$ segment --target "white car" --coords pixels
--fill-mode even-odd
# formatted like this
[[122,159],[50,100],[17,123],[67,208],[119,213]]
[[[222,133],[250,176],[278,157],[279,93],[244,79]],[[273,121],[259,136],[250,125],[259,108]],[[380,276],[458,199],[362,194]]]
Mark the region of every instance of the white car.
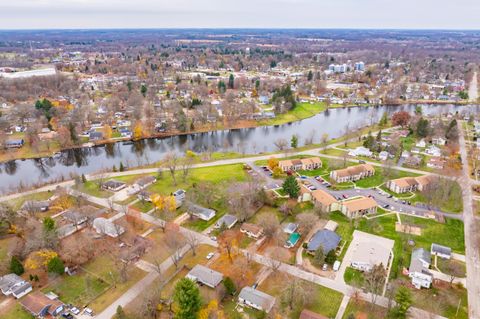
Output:
[[207,260],[211,260],[209,259],[213,258],[214,254],[214,252],[210,252],[206,257]]
[[93,310],[89,308],[85,308],[83,313],[86,315],[93,317],[94,315],[94,314]]
[[80,314],[80,310],[78,308],[74,307],[73,307],[69,310],[75,315],[76,315]]

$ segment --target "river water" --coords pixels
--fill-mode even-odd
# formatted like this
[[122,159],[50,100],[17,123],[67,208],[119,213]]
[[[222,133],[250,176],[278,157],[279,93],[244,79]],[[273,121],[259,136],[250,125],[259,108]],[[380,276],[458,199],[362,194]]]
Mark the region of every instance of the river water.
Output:
[[[12,161],[0,164],[0,192],[10,192],[22,185],[25,186],[57,180],[63,177],[67,179],[76,174],[87,174],[106,169],[111,169],[114,165],[118,168],[121,161],[125,166],[132,167],[153,163],[162,159],[168,151],[174,151],[182,153],[189,148],[195,152],[214,151],[232,151],[249,154],[267,152],[276,150],[274,142],[279,139],[285,139],[289,142],[292,135],[297,134],[299,138],[299,146],[304,145],[305,140],[314,134],[314,143],[318,143],[323,133],[327,133],[330,139],[344,135],[347,122],[352,129],[378,122],[384,111],[391,113],[402,109],[411,112],[416,108],[412,104],[403,106],[389,106],[346,108],[332,109],[304,120],[282,125],[230,130],[225,130],[163,138],[149,139],[133,142],[121,142],[88,148],[84,148],[64,151],[53,157],[47,158]],[[480,105],[470,106],[440,105],[422,105],[423,114],[472,113],[479,113]]]

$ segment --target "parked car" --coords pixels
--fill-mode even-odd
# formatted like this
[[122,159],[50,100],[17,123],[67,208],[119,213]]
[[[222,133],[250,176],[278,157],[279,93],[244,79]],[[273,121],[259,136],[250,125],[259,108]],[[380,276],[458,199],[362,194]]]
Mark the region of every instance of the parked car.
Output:
[[63,318],[70,319],[74,319],[73,315],[72,314],[67,312],[68,313],[64,313],[61,315]]
[[391,205],[387,204],[382,207],[384,208],[389,208],[390,206]]
[[328,269],[328,265],[326,263],[324,264],[323,265],[322,270],[325,271],[329,270]]
[[217,240],[216,236],[211,236],[210,239],[214,241],[218,241]]
[[69,309],[71,310],[70,311],[75,315],[76,315],[80,314],[80,310],[78,308],[74,307],[73,307]]
[[207,260],[211,260],[209,259],[213,258],[214,254],[214,252],[210,252],[206,257]]
[[86,315],[93,317],[94,315],[94,314],[93,310],[89,308],[85,308],[83,313]]

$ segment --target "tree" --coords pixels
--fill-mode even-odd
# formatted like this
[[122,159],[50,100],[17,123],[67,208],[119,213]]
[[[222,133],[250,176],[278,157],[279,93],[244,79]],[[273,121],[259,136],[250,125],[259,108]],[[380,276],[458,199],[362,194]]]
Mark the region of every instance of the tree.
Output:
[[304,308],[304,306],[310,303],[313,297],[313,292],[310,285],[306,285],[305,282],[297,278],[293,278],[288,280],[287,286],[282,293],[281,296],[282,303],[286,304],[290,310],[299,309],[299,310]]
[[325,150],[327,145],[328,145],[328,141],[329,137],[328,133],[323,133],[321,137],[321,144],[323,149]]
[[314,212],[310,211],[308,212],[304,212],[297,215],[296,218],[300,228],[302,229],[303,233],[308,234],[313,227],[314,227],[318,220],[318,218],[315,214]]
[[295,177],[296,176],[290,175],[285,180],[282,186],[283,191],[288,194],[290,198],[297,198],[299,194],[300,190],[300,187]]
[[272,157],[268,159],[268,164],[267,164],[269,168],[273,171],[277,166],[278,168],[279,162],[278,158]]
[[111,126],[110,126],[107,124],[105,124],[103,128],[103,134],[105,139],[109,139],[112,138],[112,134],[113,134]]
[[427,137],[429,133],[430,128],[429,127],[429,121],[427,120],[422,117],[417,121],[416,134],[420,137]]
[[325,258],[325,262],[331,265],[336,261],[336,255],[335,250],[331,249],[333,250],[330,250],[327,254]]
[[307,76],[307,80],[310,81],[313,79],[313,73],[310,69]]
[[11,258],[10,265],[9,269],[11,273],[13,273],[19,276],[23,274],[24,272],[24,268],[20,260],[16,256],[12,256]]
[[55,230],[55,220],[50,217],[45,217],[43,220],[43,228],[45,232],[51,232]]
[[59,275],[61,275],[64,273],[65,267],[63,262],[57,255],[49,260],[47,265],[47,269],[49,273],[55,273]]
[[371,295],[371,301],[372,305],[376,305],[376,299],[378,295],[382,294],[382,292],[386,277],[386,271],[382,263],[377,265],[374,265],[372,269],[364,274],[365,284],[366,289]]
[[82,183],[86,183],[87,181],[86,177],[82,172],[81,179]]
[[385,127],[388,123],[388,116],[387,112],[384,112],[382,115],[381,120],[380,118],[379,124],[381,127]]
[[116,310],[116,315],[115,319],[126,319],[127,317],[121,305],[118,305],[118,306]]
[[274,143],[275,147],[280,151],[282,151],[287,147],[288,143],[286,139],[280,138],[281,139],[277,139]]
[[412,303],[412,299],[411,292],[406,287],[402,286],[400,286],[397,291],[396,296],[395,295],[396,306],[392,308],[391,313],[390,315],[394,318],[402,319],[407,318],[408,311]]
[[144,98],[146,97],[147,90],[147,86],[144,84],[142,84],[140,90],[140,91]]
[[236,291],[236,287],[234,282],[233,281],[230,277],[226,277],[223,281],[223,284],[226,290],[227,294],[232,295],[234,295]]
[[232,74],[230,74],[228,84],[228,88],[230,89],[234,89],[234,75]]
[[397,111],[399,112],[395,112],[392,116],[392,121],[393,125],[398,126],[405,127],[409,122],[411,117],[409,113],[405,111]]
[[175,174],[176,172],[176,168],[178,164],[178,157],[176,153],[174,152],[170,152],[165,156],[164,161],[164,165],[168,170],[170,173],[172,177],[173,183],[175,186],[177,183]]
[[179,308],[175,314],[175,319],[196,319],[202,303],[199,290],[197,284],[190,280],[186,278],[181,278],[175,286],[173,298]]
[[133,136],[134,140],[138,140],[142,138],[143,136],[143,129],[140,121],[138,121],[135,126],[134,129]]
[[195,160],[196,156],[197,155],[193,152],[189,150],[187,150],[185,154],[185,157],[180,161],[182,172],[183,173],[182,176],[184,182],[185,182],[187,178],[191,168]]
[[321,247],[320,245],[314,253],[313,264],[316,266],[320,266],[324,264],[325,260],[325,256],[322,245]]
[[292,134],[291,141],[291,147],[293,148],[297,148],[298,144],[298,137],[295,133],[293,136]]

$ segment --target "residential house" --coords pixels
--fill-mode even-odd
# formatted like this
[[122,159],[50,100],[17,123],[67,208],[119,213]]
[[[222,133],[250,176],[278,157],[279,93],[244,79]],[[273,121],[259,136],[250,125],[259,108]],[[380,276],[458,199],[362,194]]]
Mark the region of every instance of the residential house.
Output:
[[145,176],[135,181],[134,186],[135,186],[140,189],[143,189],[151,185],[157,181],[156,177],[152,176]]
[[338,227],[338,223],[332,220],[328,220],[323,229],[329,230],[335,232]]
[[332,204],[338,201],[332,196],[328,193],[322,190],[318,189],[312,192],[311,191],[311,196],[312,202],[324,212],[331,212],[332,210]]
[[193,204],[190,204],[187,212],[192,215],[205,221],[208,221],[212,219],[216,214],[214,210],[197,205]]
[[425,176],[413,177],[408,177],[400,178],[388,181],[387,184],[388,189],[396,193],[400,193],[413,192],[418,190],[421,191],[425,190],[430,184],[433,180],[432,176],[424,175]]
[[179,208],[183,203],[185,199],[186,195],[186,191],[182,189],[179,189],[172,193],[172,196],[174,196],[176,204],[176,208]]
[[106,218],[100,217],[93,220],[93,227],[96,232],[103,235],[107,235],[113,238],[115,238],[121,235],[125,232],[125,230],[122,226],[115,224]]
[[238,220],[236,216],[228,214],[225,214],[227,215],[222,216],[216,223],[214,227],[218,229],[224,226],[225,227],[228,229],[230,229],[236,224]]
[[248,286],[242,289],[240,293],[238,298],[238,302],[240,305],[244,305],[264,312],[269,313],[273,307],[275,303],[275,298],[265,293]]
[[263,234],[263,229],[262,227],[255,224],[247,223],[243,223],[241,226],[240,231],[245,234],[249,237],[256,239],[259,239]]
[[364,178],[372,176],[375,174],[375,170],[372,165],[366,164],[357,165],[345,168],[346,169],[335,170],[330,173],[330,178],[332,178],[335,182],[339,183],[357,181]]
[[137,197],[140,201],[151,202],[152,202],[152,197],[153,193],[145,190],[140,190],[142,191],[138,192]]
[[32,212],[30,213],[37,212],[47,212],[50,206],[50,201],[46,201],[28,200],[30,201],[25,201],[21,207],[21,211]]
[[433,274],[428,271],[431,261],[431,257],[430,252],[422,248],[413,249],[412,253],[410,266],[408,272],[409,277],[412,279],[412,283],[417,289],[426,288],[430,288],[433,280]]
[[424,139],[422,139],[418,142],[417,142],[415,146],[419,148],[424,148],[426,147],[426,143]]
[[185,277],[191,280],[207,286],[211,288],[216,288],[220,283],[223,279],[223,274],[222,274],[207,267],[199,264],[196,264]]
[[432,242],[431,249],[431,254],[442,258],[445,259],[450,259],[452,255],[452,251],[450,247],[445,246],[433,243]]
[[446,162],[443,158],[439,157],[432,157],[428,160],[427,165],[427,167],[438,169],[443,169],[446,163]]
[[410,156],[406,158],[403,163],[405,166],[414,167],[419,167],[421,163],[422,159],[418,156]]
[[62,218],[73,224],[74,226],[78,226],[83,224],[87,222],[88,221],[88,217],[80,212],[75,210],[70,210],[62,214]]
[[96,131],[91,131],[89,134],[89,139],[91,142],[95,141],[99,141],[104,140],[104,137],[102,132]]
[[299,319],[326,319],[328,318],[324,316],[309,310],[305,309],[304,308],[300,314]]
[[17,299],[22,297],[32,291],[32,287],[30,283],[26,281],[18,275],[11,273],[0,277],[0,290],[6,297],[11,295]]
[[120,132],[121,137],[126,138],[131,138],[133,137],[133,133],[128,129],[123,127],[119,129],[119,134]]
[[437,145],[442,146],[446,145],[447,141],[447,140],[442,137],[433,137],[432,140],[432,144],[433,144]]
[[4,147],[7,148],[19,148],[23,147],[24,143],[24,140],[22,139],[11,139],[13,140],[8,140],[4,142]]
[[362,196],[356,198],[345,200],[340,203],[340,211],[345,215],[350,218],[355,218],[363,216],[368,214],[372,214],[376,213],[377,209],[377,204],[375,200],[371,198]]
[[307,245],[307,251],[310,253],[314,253],[317,249],[321,247],[325,254],[331,251],[336,249],[341,240],[341,238],[338,234],[330,230],[325,229],[317,231],[310,240]]
[[378,156],[378,157],[381,161],[385,161],[391,157],[390,153],[389,153],[386,151],[381,151]]
[[50,316],[55,317],[59,315],[64,311],[65,307],[63,303],[60,300],[51,298],[39,291],[37,291],[29,295],[28,295],[20,300],[20,303],[22,307],[34,316],[42,318]]
[[299,159],[285,160],[279,161],[279,166],[282,170],[284,172],[303,170],[313,170],[318,168],[322,166],[322,163],[319,157],[312,157],[310,158]]
[[101,186],[104,190],[107,190],[115,192],[119,191],[124,188],[126,187],[126,183],[124,182],[114,180],[110,180],[108,181],[103,183]]
[[362,146],[360,146],[350,151],[349,151],[348,155],[356,157],[358,156],[371,157],[373,154],[373,152],[369,150],[369,149]]
[[441,149],[434,145],[430,145],[425,151],[425,153],[432,156],[439,157],[442,155]]
[[382,264],[386,268],[389,264],[393,256],[392,250],[394,245],[394,241],[386,238],[355,230],[353,234],[353,239],[348,249],[351,250],[350,266],[354,269],[367,272],[371,270],[373,266]]

